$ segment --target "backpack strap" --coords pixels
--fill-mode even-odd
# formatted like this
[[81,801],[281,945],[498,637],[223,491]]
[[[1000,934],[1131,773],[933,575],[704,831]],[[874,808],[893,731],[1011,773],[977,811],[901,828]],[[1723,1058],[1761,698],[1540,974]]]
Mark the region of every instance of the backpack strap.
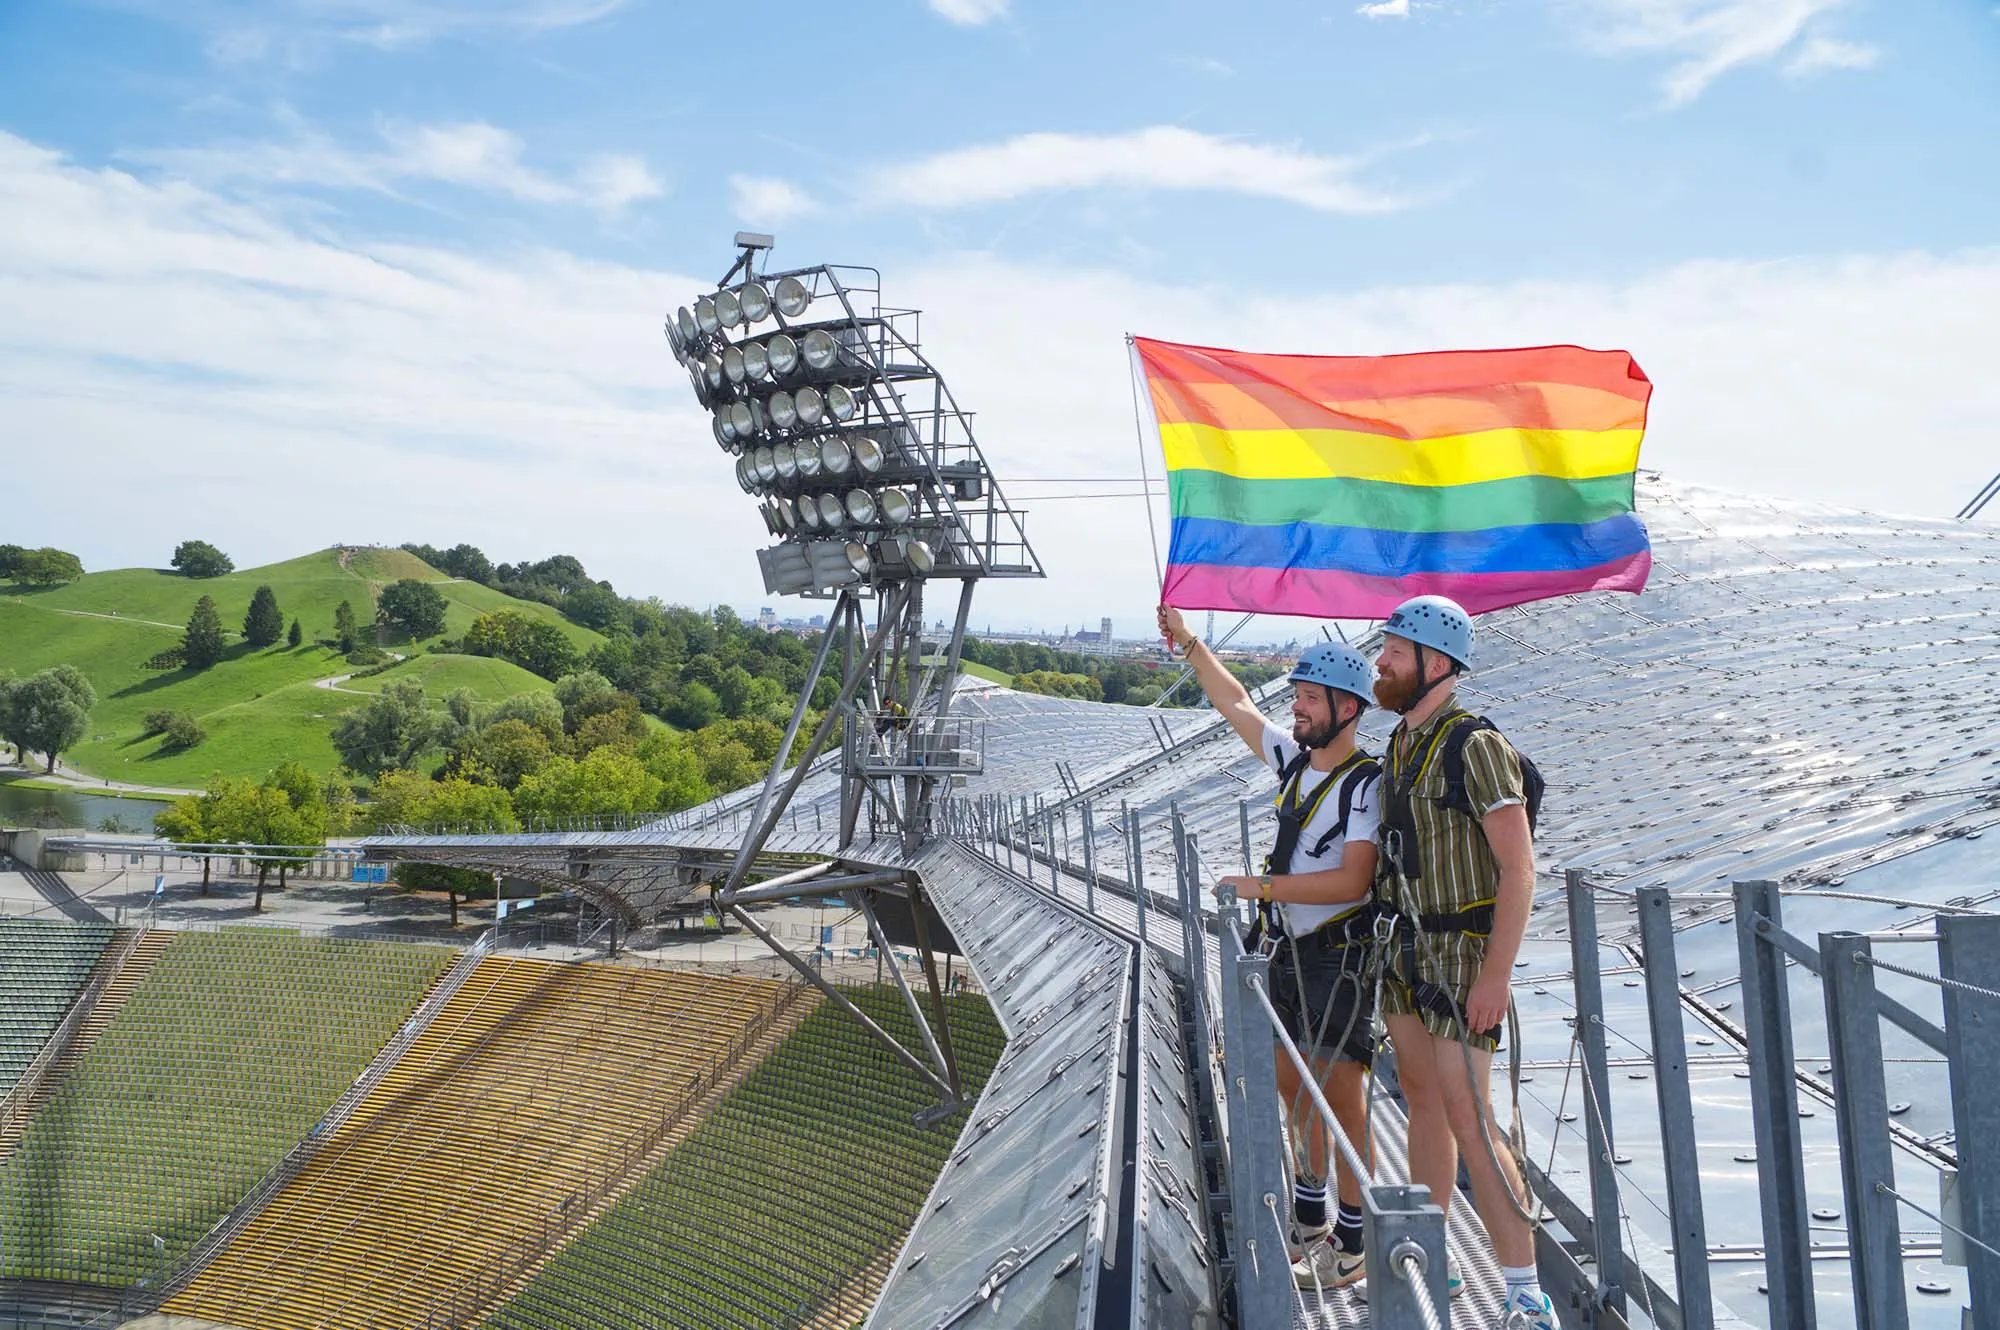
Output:
[[1476,821],[1480,821],[1481,813],[1472,808],[1468,792],[1464,751],[1471,734],[1484,730],[1497,732],[1498,728],[1488,717],[1468,715],[1453,719],[1449,732],[1444,736],[1439,756],[1446,791],[1439,803]]
[[1311,851],[1313,857],[1322,856],[1336,839],[1344,837],[1358,792],[1364,784],[1379,777],[1382,769],[1380,763],[1364,756],[1353,764],[1343,779],[1339,792],[1338,821],[1317,840]]

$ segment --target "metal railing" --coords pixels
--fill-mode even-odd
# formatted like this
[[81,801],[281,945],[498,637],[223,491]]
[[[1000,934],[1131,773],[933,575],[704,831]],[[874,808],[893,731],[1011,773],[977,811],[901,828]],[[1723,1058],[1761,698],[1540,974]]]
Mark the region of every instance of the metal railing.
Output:
[[[1793,962],[1818,977],[1824,1001],[1854,1308],[1858,1330],[1898,1330],[1909,1323],[1900,1212],[1906,1207],[1937,1224],[1944,1237],[1947,1262],[1966,1265],[1970,1286],[1969,1326],[2000,1326],[2000,1101],[1981,1082],[2000,1062],[2000,914],[1939,913],[1933,935],[1895,935],[1896,942],[1919,940],[1938,949],[1935,973],[1876,957],[1877,937],[1852,931],[1826,931],[1810,942],[1783,928],[1778,885],[1759,881],[1733,884],[1758,1159],[1771,1323],[1813,1327],[1816,1317],[1798,1100],[1799,1071],[1794,1061],[1787,964]],[[1946,1059],[1956,1167],[1944,1166],[1937,1211],[1902,1193],[1895,1184],[1895,1144],[1906,1136],[1892,1121],[1885,1080],[1881,1026],[1886,1020]],[[1930,984],[1940,989],[1944,1022],[1936,1025],[1877,989],[1878,970]]]

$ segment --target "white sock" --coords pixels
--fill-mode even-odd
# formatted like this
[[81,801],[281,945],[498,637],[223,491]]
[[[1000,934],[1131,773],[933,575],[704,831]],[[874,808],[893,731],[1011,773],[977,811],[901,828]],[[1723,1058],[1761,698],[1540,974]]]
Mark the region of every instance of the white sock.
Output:
[[1507,1299],[1510,1303],[1518,1299],[1539,1302],[1541,1295],[1537,1267],[1531,1265],[1522,1267],[1500,1267],[1505,1282]]

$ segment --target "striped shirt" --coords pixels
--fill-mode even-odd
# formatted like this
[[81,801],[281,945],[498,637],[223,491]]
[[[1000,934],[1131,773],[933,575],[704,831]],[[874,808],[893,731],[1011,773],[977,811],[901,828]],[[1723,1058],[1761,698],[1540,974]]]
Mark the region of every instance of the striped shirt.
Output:
[[[1441,806],[1446,789],[1442,751],[1445,727],[1455,718],[1469,714],[1453,699],[1412,733],[1399,723],[1384,758],[1382,838],[1389,834],[1394,795],[1408,784],[1420,877],[1409,881],[1410,900],[1399,900],[1394,861],[1385,840],[1376,879],[1377,898],[1389,907],[1424,914],[1453,912],[1496,897],[1501,871],[1479,822]],[[1497,731],[1484,729],[1471,733],[1463,744],[1467,801],[1482,817],[1498,808],[1526,802],[1520,762],[1510,743]]]

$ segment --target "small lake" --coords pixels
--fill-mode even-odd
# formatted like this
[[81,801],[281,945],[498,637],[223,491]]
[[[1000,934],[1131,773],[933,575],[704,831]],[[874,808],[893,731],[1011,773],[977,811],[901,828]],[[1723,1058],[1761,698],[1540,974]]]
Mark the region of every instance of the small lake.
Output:
[[17,782],[0,780],[0,826],[83,828],[91,830],[105,830],[108,819],[117,821],[116,830],[151,835],[154,815],[168,806],[162,801],[116,798],[79,792],[20,788]]

